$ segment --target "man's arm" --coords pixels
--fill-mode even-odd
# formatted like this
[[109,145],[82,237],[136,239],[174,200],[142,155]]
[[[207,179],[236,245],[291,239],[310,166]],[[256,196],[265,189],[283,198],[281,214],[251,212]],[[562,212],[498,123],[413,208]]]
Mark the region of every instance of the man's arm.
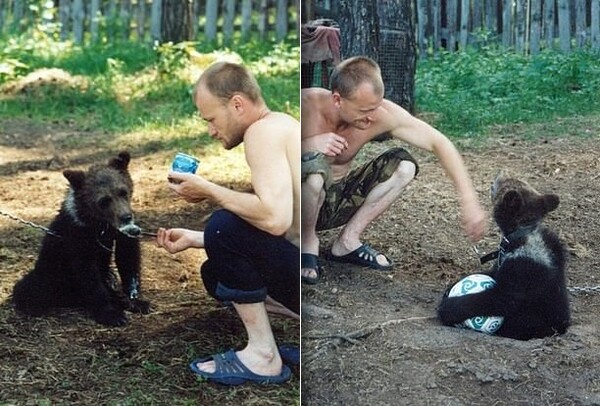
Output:
[[248,129],[244,139],[246,158],[250,168],[253,192],[248,193],[236,191],[216,184],[196,175],[175,173],[171,174],[174,179],[182,182],[178,184],[170,184],[169,187],[188,201],[195,202],[208,198],[224,208],[234,213],[256,227],[273,235],[283,235],[291,226],[293,219],[293,192],[292,177],[286,153],[286,148],[288,128],[279,128],[271,122],[257,122]]
[[463,226],[469,238],[474,241],[480,240],[485,230],[486,216],[484,211],[481,207],[475,190],[460,153],[449,139],[440,132],[428,124],[412,116],[406,110],[388,101],[384,101],[385,112],[382,121],[391,125],[391,135],[408,143],[431,152],[438,158],[442,167],[451,179],[457,191],[461,205]]

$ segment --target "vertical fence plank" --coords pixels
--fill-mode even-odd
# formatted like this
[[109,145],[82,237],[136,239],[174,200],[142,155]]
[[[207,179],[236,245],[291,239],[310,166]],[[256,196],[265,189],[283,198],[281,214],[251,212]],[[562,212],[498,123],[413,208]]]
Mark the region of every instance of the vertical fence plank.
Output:
[[586,11],[586,1],[577,1],[575,4],[575,17],[576,21],[575,25],[576,29],[575,36],[576,36],[575,40],[577,48],[583,48],[587,41],[587,36]]
[[218,9],[219,4],[218,0],[207,0],[206,3],[206,12],[205,10],[206,18],[204,30],[204,33],[207,40],[212,41],[216,40],[217,27]]
[[196,39],[198,35],[201,7],[200,0],[193,0],[192,11],[192,36],[195,40]]
[[144,42],[145,36],[145,32],[146,10],[146,0],[138,0],[137,4],[136,23],[136,32],[137,38],[139,42]]
[[591,0],[591,38],[592,48],[595,50],[600,50],[600,0]]
[[447,0],[447,49],[453,52],[456,51],[456,37],[457,15],[457,0]]
[[98,42],[99,36],[99,22],[101,17],[100,6],[100,0],[91,0],[89,16],[90,22],[90,39],[92,43]]
[[74,0],[72,4],[73,27],[74,41],[77,44],[82,44],[84,37],[84,21],[85,13],[84,9],[83,0]]
[[13,0],[13,15],[12,30],[17,32],[20,31],[22,20],[24,16],[24,5],[25,7],[24,1],[26,0]]
[[426,55],[427,46],[425,33],[428,22],[427,19],[427,0],[416,0],[417,24],[417,46],[420,58],[424,58]]
[[229,44],[233,37],[234,25],[236,0],[225,0],[225,12],[223,26],[224,42]]
[[542,19],[542,0],[531,0],[530,4],[531,10],[531,22],[530,45],[530,53],[534,55],[538,54],[540,50],[541,33]]
[[242,0],[241,9],[241,36],[242,40],[246,41],[249,37],[251,27],[252,9],[252,0]]
[[71,17],[70,12],[71,0],[62,0],[59,5],[59,9],[60,33],[59,38],[63,41],[69,39],[70,33],[70,25]]
[[131,0],[121,0],[121,4],[119,14],[119,27],[121,31],[121,35],[123,40],[127,40],[130,38],[131,30]]
[[512,0],[503,0],[503,4],[502,17],[503,18],[502,25],[503,26],[502,31],[502,43],[503,47],[507,48],[512,45]]
[[467,46],[468,41],[469,33],[468,29],[470,13],[470,0],[461,0],[461,8],[460,31],[460,49],[465,50]]
[[544,0],[544,32],[545,44],[546,48],[551,48],[554,46],[555,30],[555,15],[556,11],[555,6],[555,0]]
[[277,0],[276,7],[276,37],[277,41],[281,41],[287,36],[288,26],[288,0]]
[[497,5],[496,0],[485,0],[485,25],[487,32],[493,34],[497,34],[498,31],[497,26]]
[[6,8],[8,8],[7,0],[0,0],[0,35],[2,35],[4,31],[4,29],[6,22],[6,11],[5,13]]
[[434,55],[437,55],[439,51],[441,40],[440,28],[441,24],[441,13],[440,0],[431,0],[432,19],[433,29],[433,39],[432,43]]
[[483,6],[483,1],[474,1],[471,3],[472,9],[472,32],[480,31],[483,26],[483,18],[482,20],[483,12],[482,8]]
[[153,0],[151,8],[151,22],[150,29],[152,41],[154,43],[161,41],[161,24],[162,4],[162,0]]
[[258,24],[259,37],[264,40],[266,32],[268,21],[268,15],[267,0],[260,0],[260,2]]
[[566,53],[569,53],[571,48],[570,43],[571,40],[570,35],[570,26],[571,24],[570,19],[569,0],[558,0],[558,18],[559,34],[560,50]]
[[526,15],[524,2],[527,0],[517,0],[514,2],[515,10],[515,49],[517,53],[522,53],[525,51],[526,35]]

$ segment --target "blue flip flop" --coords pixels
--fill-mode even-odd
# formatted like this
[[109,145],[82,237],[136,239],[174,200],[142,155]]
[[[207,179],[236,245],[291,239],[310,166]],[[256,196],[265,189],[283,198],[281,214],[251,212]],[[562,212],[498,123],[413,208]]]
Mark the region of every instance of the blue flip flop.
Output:
[[[209,380],[220,384],[233,386],[251,382],[259,384],[278,384],[283,383],[290,379],[291,375],[291,370],[287,365],[283,364],[281,373],[276,376],[265,376],[256,374],[249,370],[239,359],[232,348],[229,351],[194,360],[190,365],[191,370],[197,375]],[[214,373],[209,373],[198,369],[196,364],[210,361],[212,360],[216,363],[216,369]]]
[[289,365],[295,366],[300,364],[300,348],[298,345],[290,344],[282,344],[278,346],[279,352],[283,362]]

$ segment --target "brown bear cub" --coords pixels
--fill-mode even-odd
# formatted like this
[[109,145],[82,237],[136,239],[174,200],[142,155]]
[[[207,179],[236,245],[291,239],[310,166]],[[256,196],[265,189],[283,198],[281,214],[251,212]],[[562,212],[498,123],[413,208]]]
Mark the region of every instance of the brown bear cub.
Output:
[[[140,299],[140,241],[136,238],[142,231],[135,223],[130,203],[133,189],[133,183],[127,168],[130,161],[130,153],[122,152],[105,164],[92,165],[87,172],[67,169],[63,173],[71,185],[59,212],[49,227],[51,232],[45,235],[34,269],[17,282],[13,291],[13,301],[18,311],[35,316],[45,314],[49,309],[65,307],[85,308],[99,324],[111,326],[123,326],[128,322],[124,310],[147,314],[150,310],[149,303]],[[115,255],[115,262],[121,281],[122,293],[114,289],[115,277],[110,267],[113,251]]]
[[546,214],[556,209],[560,200],[556,194],[541,194],[526,183],[501,173],[492,184],[491,193],[493,204],[493,217],[503,235],[497,255],[497,259],[489,274],[496,282],[495,287],[481,292],[457,297],[448,297],[447,291],[437,309],[439,319],[446,325],[454,325],[475,316],[504,316],[504,322],[496,334],[501,336],[524,340],[539,338],[565,333],[570,323],[569,303],[565,279],[565,270],[568,252],[555,233],[540,223]]

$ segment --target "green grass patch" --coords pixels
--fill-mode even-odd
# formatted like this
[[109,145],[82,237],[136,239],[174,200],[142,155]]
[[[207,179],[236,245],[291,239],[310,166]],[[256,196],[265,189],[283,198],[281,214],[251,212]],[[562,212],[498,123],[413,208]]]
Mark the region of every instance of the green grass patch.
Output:
[[497,48],[488,47],[483,49],[441,54],[438,58],[419,61],[416,82],[416,102],[418,110],[432,114],[437,128],[451,136],[470,137],[484,135],[490,126],[520,123],[537,123],[550,121],[559,117],[589,114],[600,110],[600,59],[597,54],[589,51],[578,51],[568,55],[549,50],[533,57],[513,54]]
[[[203,146],[208,140],[204,123],[194,118],[197,113],[191,99],[191,89],[200,72],[214,61],[222,59],[244,62],[254,72],[262,88],[265,99],[272,110],[287,112],[299,119],[299,48],[296,35],[291,35],[285,42],[257,41],[236,44],[230,49],[212,49],[203,41],[178,44],[166,44],[156,47],[130,42],[120,42],[83,47],[67,42],[54,41],[50,36],[35,30],[19,37],[0,39],[0,119],[24,119],[36,122],[66,123],[86,131],[101,131],[111,135],[136,134],[142,132],[163,133],[162,139],[170,138],[169,143],[161,142],[161,146],[179,148],[178,139],[187,147],[198,142]],[[54,78],[57,69],[67,77]],[[191,138],[201,138],[197,142]]]

